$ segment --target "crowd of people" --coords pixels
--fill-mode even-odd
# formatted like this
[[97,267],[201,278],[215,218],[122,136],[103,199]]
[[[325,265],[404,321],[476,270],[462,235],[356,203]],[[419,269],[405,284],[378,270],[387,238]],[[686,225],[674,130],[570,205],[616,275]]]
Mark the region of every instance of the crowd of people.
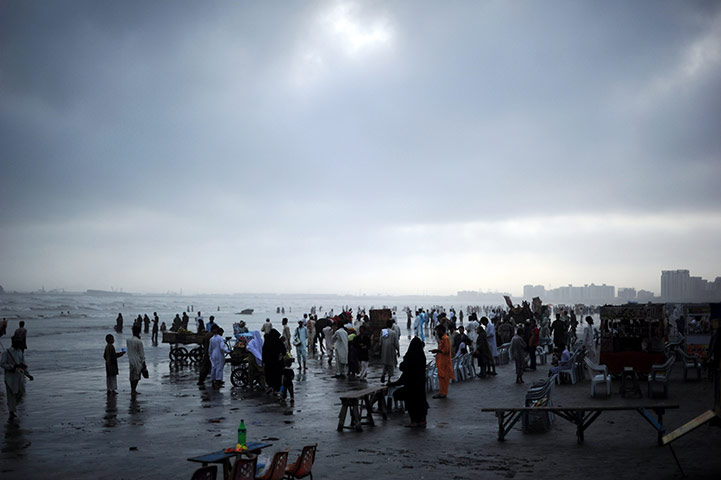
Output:
[[[404,399],[411,418],[411,427],[424,426],[427,407],[425,391],[427,360],[424,352],[426,339],[433,335],[437,347],[428,351],[433,355],[438,374],[440,391],[433,398],[447,398],[449,385],[454,378],[452,363],[454,357],[470,353],[477,361],[481,378],[495,375],[499,345],[510,342],[517,373],[517,382],[522,382],[523,369],[535,370],[535,355],[531,354],[537,346],[554,344],[558,347],[565,345],[568,337],[575,334],[574,317],[559,311],[555,322],[550,325],[547,309],[533,318],[521,321],[500,307],[470,307],[466,310],[434,306],[430,308],[403,308],[407,318],[406,333],[411,340],[399,366],[401,329],[398,323],[397,310],[393,309],[383,328],[373,328],[365,308],[358,308],[355,313],[345,305],[337,315],[332,308],[322,319],[316,314],[320,309],[313,307],[297,321],[297,325],[291,329],[288,318],[283,318],[277,330],[268,318],[259,330],[250,331],[244,321],[233,323],[233,335],[245,349],[250,384],[282,399],[294,400],[294,362],[299,372],[306,372],[310,356],[333,367],[333,378],[368,381],[368,364],[372,352],[378,356],[381,367],[380,383],[400,387],[395,396]],[[211,315],[206,322],[199,310],[194,320],[194,331],[190,330],[190,318],[187,312],[176,314],[168,330],[156,313],[139,315],[134,320],[125,347],[116,352],[114,335],[107,335],[104,356],[106,371],[106,388],[108,395],[117,395],[118,358],[127,356],[131,396],[139,395],[138,386],[142,378],[148,378],[142,334],[150,333],[153,345],[157,345],[159,332],[195,333],[201,335],[202,355],[197,384],[203,388],[209,379],[216,390],[224,387],[223,373],[229,346],[224,337],[224,331]],[[21,322],[13,337],[12,346],[3,352],[2,365],[5,370],[9,404],[16,399],[10,411],[14,415],[15,405],[22,394],[23,382],[13,378],[14,373],[27,374],[23,353],[27,349],[25,323]],[[123,332],[124,316],[119,312],[114,329]],[[7,321],[0,325],[2,333],[7,327]]]

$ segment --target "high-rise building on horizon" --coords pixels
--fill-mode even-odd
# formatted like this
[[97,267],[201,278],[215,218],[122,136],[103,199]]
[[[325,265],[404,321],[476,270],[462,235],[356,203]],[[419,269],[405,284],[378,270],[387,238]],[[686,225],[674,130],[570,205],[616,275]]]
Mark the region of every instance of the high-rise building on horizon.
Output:
[[667,302],[696,302],[717,301],[721,301],[721,277],[716,277],[715,282],[710,282],[699,276],[691,276],[689,270],[683,269],[676,270],[663,270],[661,273],[661,300]]

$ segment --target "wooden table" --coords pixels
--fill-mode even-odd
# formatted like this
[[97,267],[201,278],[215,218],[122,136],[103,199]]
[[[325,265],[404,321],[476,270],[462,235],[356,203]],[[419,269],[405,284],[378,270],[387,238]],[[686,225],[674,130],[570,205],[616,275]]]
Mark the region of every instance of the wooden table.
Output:
[[[348,391],[339,397],[342,403],[337,430],[340,432],[345,428],[354,429],[359,432],[362,431],[362,424],[374,426],[374,421],[372,415],[372,408],[374,403],[378,403],[378,412],[382,414],[383,420],[387,419],[385,399],[387,387],[382,386],[378,387],[371,387],[361,390]],[[351,415],[351,426],[344,425],[349,407]],[[360,412],[364,407],[366,411],[365,422]]]
[[[202,466],[207,466],[208,464],[215,463],[222,464],[223,468],[223,478],[228,480],[232,468],[231,459],[235,459],[239,453],[235,452],[227,453],[223,450],[218,451],[194,457],[188,458],[187,461],[202,463]],[[273,444],[257,442],[249,442],[246,444],[248,448],[247,453],[259,454],[265,448],[272,446]]]
[[[495,413],[498,419],[499,430],[498,435],[498,440],[503,441],[505,437],[520,418],[523,412],[552,412],[577,426],[577,440],[579,444],[583,443],[585,430],[605,411],[637,411],[657,432],[658,445],[662,445],[662,438],[665,431],[662,419],[666,409],[676,409],[680,407],[676,404],[657,404],[655,405],[633,406],[584,406],[524,407],[482,408],[481,411]],[[649,410],[655,412],[657,418],[653,417]]]

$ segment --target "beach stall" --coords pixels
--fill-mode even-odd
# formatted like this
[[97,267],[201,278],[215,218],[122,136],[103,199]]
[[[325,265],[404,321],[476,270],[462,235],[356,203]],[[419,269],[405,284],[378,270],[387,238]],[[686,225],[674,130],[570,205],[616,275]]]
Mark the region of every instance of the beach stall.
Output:
[[686,353],[690,355],[697,355],[703,362],[708,355],[709,347],[712,335],[711,328],[711,304],[685,304],[683,307],[683,313],[685,317],[687,331],[685,340],[686,346]]
[[646,373],[651,372],[651,365],[663,363],[665,359],[664,351],[666,331],[665,320],[665,306],[661,304],[630,304],[619,306],[604,306],[600,308],[601,336],[600,363],[607,365],[610,373],[617,374],[623,372],[625,367],[632,367],[635,372]]

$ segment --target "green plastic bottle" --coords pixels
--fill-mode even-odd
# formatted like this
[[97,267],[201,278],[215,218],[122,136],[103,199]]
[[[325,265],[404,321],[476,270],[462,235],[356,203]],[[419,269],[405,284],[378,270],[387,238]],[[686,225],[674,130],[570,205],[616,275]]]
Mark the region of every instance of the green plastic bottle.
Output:
[[246,427],[243,419],[241,419],[241,421],[238,427],[238,438],[237,443],[241,445],[242,446],[246,445]]

